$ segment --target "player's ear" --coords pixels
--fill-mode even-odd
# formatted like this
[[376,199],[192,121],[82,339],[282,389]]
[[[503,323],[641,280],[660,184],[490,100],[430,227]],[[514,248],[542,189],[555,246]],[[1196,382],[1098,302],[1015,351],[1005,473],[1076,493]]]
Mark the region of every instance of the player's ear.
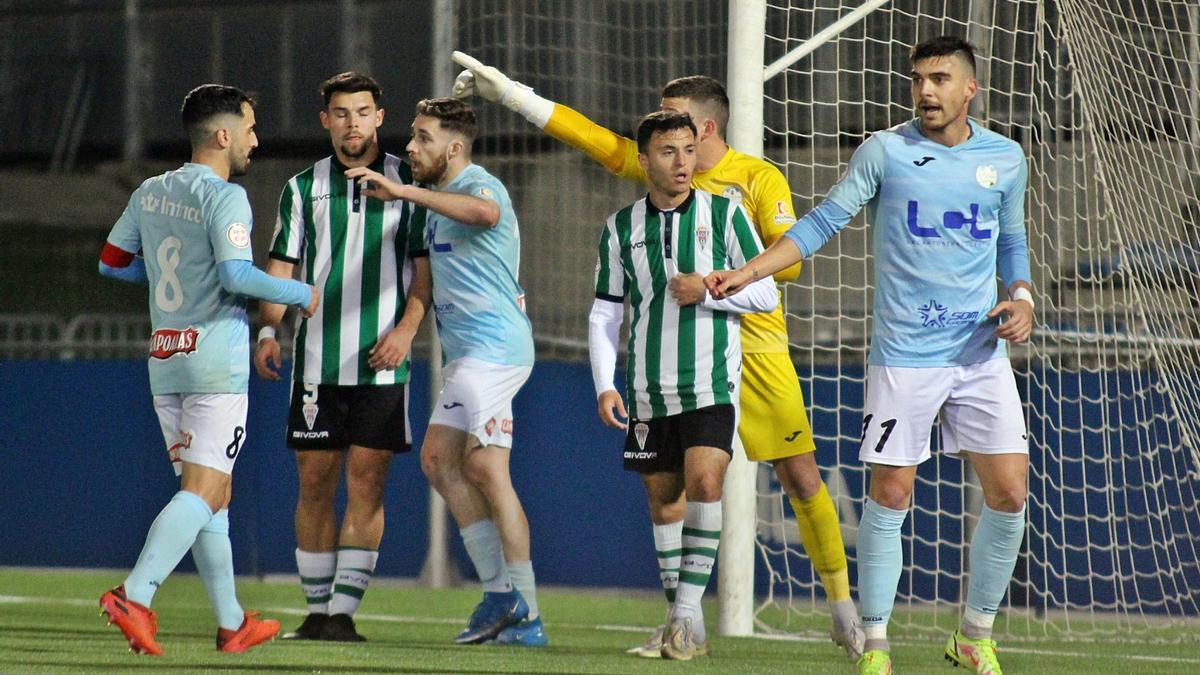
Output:
[[213,133],[217,146],[221,149],[227,149],[231,144],[232,139],[230,131],[227,127],[218,127]]
[[717,129],[716,121],[711,118],[707,118],[702,121],[698,130],[697,142],[700,142],[715,134]]
[[326,110],[322,109],[319,114],[320,121],[324,129],[329,129],[330,125],[329,116]]
[[648,172],[649,162],[648,157],[645,153],[639,152],[637,156],[639,164],[644,172]]
[[375,127],[378,128],[381,126],[384,118],[384,108],[377,108],[376,114]]

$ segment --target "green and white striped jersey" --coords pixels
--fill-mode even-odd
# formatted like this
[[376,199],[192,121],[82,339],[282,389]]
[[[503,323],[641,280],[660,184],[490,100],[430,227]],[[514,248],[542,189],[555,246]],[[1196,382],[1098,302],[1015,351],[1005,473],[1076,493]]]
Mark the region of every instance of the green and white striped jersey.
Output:
[[688,198],[673,211],[658,211],[646,197],[610,215],[600,238],[595,290],[597,298],[621,303],[627,296],[633,309],[628,342],[627,385],[630,392],[630,419],[655,419],[718,404],[732,403],[741,365],[740,316],[734,313],[711,310],[699,304],[680,307],[669,294],[666,284],[675,275],[694,272],[704,276],[714,270],[738,268],[762,251],[760,240],[741,206],[724,197],[693,189]]
[[[301,278],[320,289],[321,303],[313,318],[300,318],[294,345],[293,381],[308,383],[346,385],[407,383],[411,371],[408,359],[395,370],[375,371],[368,366],[369,350],[394,327],[403,314],[412,275],[411,256],[427,254],[423,240],[425,210],[401,200],[385,202],[365,197],[357,184],[344,176],[345,167],[332,155],[291,178],[283,189],[270,257],[301,265]],[[393,180],[409,184],[413,182],[410,166],[395,155],[383,154],[369,167]]]

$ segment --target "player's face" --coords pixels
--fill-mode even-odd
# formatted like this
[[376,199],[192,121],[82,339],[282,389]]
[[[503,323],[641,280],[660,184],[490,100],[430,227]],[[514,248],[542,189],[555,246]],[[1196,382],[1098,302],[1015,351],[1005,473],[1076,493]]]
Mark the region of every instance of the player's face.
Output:
[[233,122],[229,129],[231,141],[228,151],[231,176],[244,175],[248,170],[250,163],[250,154],[258,147],[258,141],[255,129],[256,121],[253,107],[249,103],[242,102],[242,117],[229,116]]
[[454,136],[440,127],[440,119],[418,114],[412,125],[412,138],[406,148],[412,166],[414,179],[418,182],[430,184],[439,184],[446,172],[448,165],[448,150]]
[[674,197],[689,191],[696,162],[696,137],[690,128],[683,128],[652,134],[646,153],[638,155],[652,186],[668,197]]
[[911,75],[912,98],[917,115],[926,133],[940,131],[954,124],[965,124],[970,102],[977,92],[977,83],[969,67],[963,59],[955,55],[948,55],[920,60],[914,65]]
[[332,143],[344,157],[355,160],[363,157],[374,148],[377,142],[377,129],[382,124],[384,111],[377,107],[370,91],[359,92],[337,92],[333,94],[327,107],[320,114],[322,125],[329,131]]

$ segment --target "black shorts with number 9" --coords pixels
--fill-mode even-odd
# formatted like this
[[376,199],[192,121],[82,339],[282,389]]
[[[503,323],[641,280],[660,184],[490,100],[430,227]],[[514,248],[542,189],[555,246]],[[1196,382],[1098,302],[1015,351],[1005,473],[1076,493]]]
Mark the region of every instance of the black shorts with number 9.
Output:
[[286,436],[287,447],[297,450],[346,450],[352,445],[373,449],[406,452],[411,449],[411,434],[407,411],[407,384],[381,385],[315,385],[295,382],[292,389]]

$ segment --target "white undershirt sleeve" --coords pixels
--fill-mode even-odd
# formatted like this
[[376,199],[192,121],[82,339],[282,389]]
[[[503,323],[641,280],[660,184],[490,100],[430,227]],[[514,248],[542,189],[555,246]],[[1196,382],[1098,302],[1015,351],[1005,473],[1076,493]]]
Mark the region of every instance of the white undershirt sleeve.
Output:
[[718,310],[740,314],[769,312],[775,309],[779,300],[779,293],[772,277],[766,276],[745,287],[742,291],[721,300],[714,300],[706,289],[704,300],[700,304],[711,310]]
[[619,332],[624,316],[624,307],[623,303],[596,298],[589,316],[589,332],[588,345],[592,374],[597,397],[604,392],[615,388],[613,381],[617,361]]

